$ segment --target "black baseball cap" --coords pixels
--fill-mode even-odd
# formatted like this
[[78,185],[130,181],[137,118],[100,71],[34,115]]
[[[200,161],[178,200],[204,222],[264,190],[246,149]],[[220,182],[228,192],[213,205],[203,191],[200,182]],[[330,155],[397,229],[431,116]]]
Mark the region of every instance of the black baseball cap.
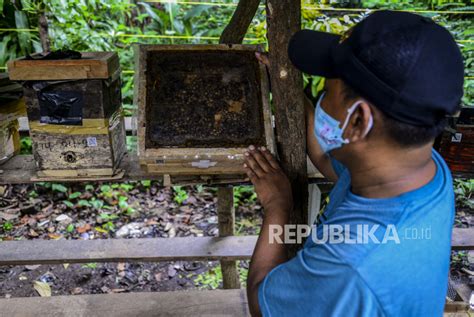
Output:
[[463,93],[464,68],[462,55],[452,35],[444,28],[427,18],[412,13],[383,10],[371,14],[353,27],[342,36],[323,32],[308,30],[300,30],[292,36],[288,48],[289,57],[293,64],[303,72],[328,78],[340,78],[387,115],[399,121],[418,126],[432,126],[437,124],[447,116],[459,110]]

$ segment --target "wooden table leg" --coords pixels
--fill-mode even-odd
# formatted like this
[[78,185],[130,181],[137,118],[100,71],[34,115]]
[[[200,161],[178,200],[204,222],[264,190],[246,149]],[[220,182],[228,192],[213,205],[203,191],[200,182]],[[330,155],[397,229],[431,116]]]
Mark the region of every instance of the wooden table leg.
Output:
[[[218,188],[218,196],[217,207],[219,231],[219,235],[221,237],[234,235],[235,216],[235,212],[233,204],[233,186],[224,186]],[[220,261],[221,265],[223,280],[223,285],[224,289],[235,289],[240,288],[239,276],[236,261]]]

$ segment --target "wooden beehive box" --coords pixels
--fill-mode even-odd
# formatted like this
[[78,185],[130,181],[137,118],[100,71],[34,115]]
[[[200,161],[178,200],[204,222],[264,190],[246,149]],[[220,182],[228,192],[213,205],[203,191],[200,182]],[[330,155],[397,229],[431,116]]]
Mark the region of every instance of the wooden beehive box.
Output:
[[440,140],[439,151],[449,166],[454,176],[465,177],[474,177],[474,108],[462,108],[461,112],[457,121],[454,133],[448,132],[444,132]]
[[269,103],[268,81],[265,68],[256,60],[255,53],[260,47],[251,45],[138,45],[136,48],[135,95],[138,106],[138,154],[140,162],[148,172],[173,175],[180,174],[242,174],[243,154],[248,145],[265,146],[274,153],[274,140]]
[[22,81],[35,160],[37,164],[39,177],[76,178],[114,175],[126,150],[124,122],[121,111],[121,95],[120,68],[117,54],[112,52],[85,52],[80,59],[58,60],[35,60],[17,59],[8,63],[8,69],[12,80]]
[[0,165],[4,163],[19,152],[20,147],[19,123],[18,119],[22,116],[26,116],[26,111],[21,85],[10,81],[6,73],[0,73]]

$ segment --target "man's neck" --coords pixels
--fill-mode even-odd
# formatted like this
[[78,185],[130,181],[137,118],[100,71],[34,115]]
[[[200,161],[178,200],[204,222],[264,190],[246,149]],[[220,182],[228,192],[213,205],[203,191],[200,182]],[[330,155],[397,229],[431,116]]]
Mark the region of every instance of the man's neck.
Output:
[[433,179],[436,172],[436,166],[431,156],[432,152],[432,147],[430,143],[429,145],[423,147],[414,149],[393,149],[389,150],[385,149],[374,150],[369,153],[364,153],[364,157],[358,157],[351,161],[347,166],[351,175],[351,191],[357,195],[368,198],[385,198],[394,197],[404,193],[421,187]]

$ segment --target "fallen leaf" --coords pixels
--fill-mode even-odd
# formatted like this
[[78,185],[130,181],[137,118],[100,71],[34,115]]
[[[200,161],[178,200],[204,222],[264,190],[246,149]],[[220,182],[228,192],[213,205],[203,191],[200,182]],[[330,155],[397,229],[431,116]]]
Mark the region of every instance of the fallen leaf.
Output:
[[26,269],[32,271],[30,270],[34,270],[40,267],[42,265],[25,265],[25,267]]
[[30,229],[29,234],[30,236],[35,237],[39,236],[39,234],[35,231],[32,229]]
[[64,269],[68,269],[68,268],[70,264],[68,263],[64,263],[63,265]]
[[72,295],[77,295],[82,293],[83,289],[81,287],[78,287],[74,288],[71,292]]
[[35,281],[33,286],[34,288],[38,293],[41,297],[50,297],[51,295],[51,288],[49,284],[44,282]]
[[120,271],[124,271],[125,269],[126,264],[122,262],[121,262],[117,264],[117,270]]
[[61,239],[63,236],[64,235],[53,233],[48,233],[48,236],[50,239],[57,240]]
[[90,230],[91,228],[90,224],[84,224],[86,225],[77,228],[77,232],[81,234],[86,232]]
[[163,273],[159,273],[155,274],[155,280],[159,282],[160,280],[161,282],[162,274]]
[[14,214],[2,212],[0,212],[0,219],[5,219],[3,220],[9,221],[13,220],[19,217],[19,214]]

